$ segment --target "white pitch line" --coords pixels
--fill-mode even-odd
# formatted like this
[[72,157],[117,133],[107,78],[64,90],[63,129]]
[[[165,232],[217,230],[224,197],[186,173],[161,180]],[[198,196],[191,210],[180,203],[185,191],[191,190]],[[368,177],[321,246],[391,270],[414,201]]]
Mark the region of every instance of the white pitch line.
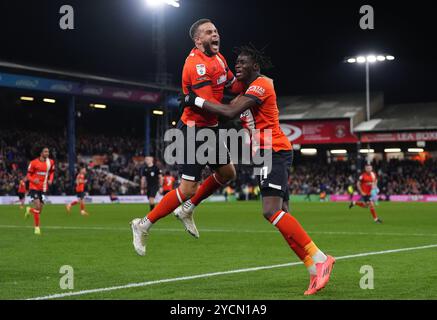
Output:
[[[73,292],[63,293],[31,298],[26,300],[42,300],[53,299],[84,295],[93,293],[113,291],[118,290],[139,287],[143,287],[158,284],[175,282],[203,278],[208,278],[217,276],[233,274],[263,270],[286,267],[299,265],[303,262],[296,262],[292,263],[288,263],[267,266],[263,266],[248,268],[202,274],[157,280],[150,281],[109,287],[103,288],[91,289]],[[434,248],[437,248],[437,244],[423,246],[388,250],[356,254],[337,257],[336,260],[342,260],[377,255],[401,252]]]
[[[337,235],[361,235],[368,236],[366,235],[375,236],[413,236],[424,237],[428,236],[433,237],[437,237],[437,234],[419,233],[393,233],[367,232],[339,231],[312,231],[308,230],[307,232],[310,234]],[[97,227],[89,226],[44,226],[43,229],[62,230],[90,230],[113,231],[120,231],[124,232],[131,229],[127,228],[95,226]],[[226,229],[200,229],[201,232],[233,233],[276,233],[279,231],[273,230],[248,230]],[[164,232],[187,232],[182,228],[157,228],[153,231]],[[0,225],[0,229],[3,228],[8,229],[33,228],[33,226],[5,225]]]

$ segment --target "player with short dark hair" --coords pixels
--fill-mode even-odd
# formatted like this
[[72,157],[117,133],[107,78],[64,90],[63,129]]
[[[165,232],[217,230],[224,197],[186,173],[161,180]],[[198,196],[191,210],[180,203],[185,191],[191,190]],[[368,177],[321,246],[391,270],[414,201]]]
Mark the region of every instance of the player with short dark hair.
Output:
[[154,210],[155,204],[155,198],[161,187],[163,183],[162,173],[160,169],[154,164],[154,158],[150,156],[145,156],[145,166],[141,170],[141,195],[146,194],[149,201],[150,211]]
[[50,159],[49,156],[50,152],[48,147],[43,147],[41,148],[36,148],[39,155],[39,157],[31,161],[28,167],[27,176],[26,178],[29,182],[29,195],[33,202],[34,208],[28,207],[27,206],[25,215],[26,219],[32,212],[34,219],[34,233],[37,235],[41,235],[40,224],[40,215],[44,205],[45,197],[49,188],[52,184],[54,179],[54,160]]
[[66,205],[66,209],[69,214],[71,211],[71,207],[74,206],[79,203],[80,205],[80,213],[82,216],[86,216],[90,215],[85,211],[85,184],[88,182],[86,178],[86,168],[84,167],[82,168],[81,168],[76,178],[76,192],[78,200],[76,200]]
[[[250,131],[259,129],[259,149],[264,150],[272,150],[272,159],[270,170],[262,170],[259,183],[261,190],[263,211],[264,217],[278,229],[291,248],[306,265],[310,274],[310,285],[305,295],[314,294],[323,288],[329,281],[335,259],[324,254],[315,244],[299,223],[289,212],[289,191],[288,178],[293,156],[291,143],[282,131],[279,124],[279,112],[276,100],[276,95],[272,80],[261,74],[261,69],[271,67],[271,60],[253,46],[244,46],[238,49],[239,54],[236,63],[236,77],[245,84],[246,90],[229,105],[221,104],[198,97],[194,92],[188,93],[182,103],[187,106],[195,106],[203,110],[222,116],[233,118],[239,115],[244,127]],[[266,135],[271,131],[271,137]]]
[[[193,218],[194,208],[220,188],[224,186],[235,178],[236,172],[228,153],[226,159],[221,159],[218,152],[215,160],[207,163],[199,163],[196,158],[194,163],[188,163],[187,159],[180,165],[181,181],[179,187],[167,193],[157,206],[145,218],[132,220],[133,244],[136,251],[139,255],[145,255],[145,245],[147,236],[150,229],[156,222],[174,211],[175,216],[182,222],[188,233],[197,238],[200,236]],[[224,95],[224,89],[228,88],[231,92],[239,93],[242,89],[241,83],[237,81],[227,64],[226,60],[220,53],[220,37],[216,27],[209,19],[200,19],[191,26],[189,34],[195,45],[186,59],[183,69],[182,80],[182,89],[185,94],[192,90],[205,99],[220,103]],[[192,142],[187,138],[188,127],[201,128],[208,128],[214,131],[218,138],[218,116],[193,106],[185,108],[177,127],[183,134],[184,138],[185,158],[187,158],[189,147]],[[200,184],[202,171],[207,165],[215,172]],[[194,155],[203,142],[195,141]],[[219,149],[219,139],[216,139],[216,143],[213,148]]]
[[373,172],[373,168],[371,164],[365,164],[365,172],[361,174],[357,183],[357,188],[361,196],[360,201],[356,202],[352,201],[349,206],[349,209],[356,205],[362,208],[369,209],[375,223],[382,223],[382,220],[378,217],[376,212],[374,203],[371,197],[372,193],[372,189],[377,188],[377,175]]

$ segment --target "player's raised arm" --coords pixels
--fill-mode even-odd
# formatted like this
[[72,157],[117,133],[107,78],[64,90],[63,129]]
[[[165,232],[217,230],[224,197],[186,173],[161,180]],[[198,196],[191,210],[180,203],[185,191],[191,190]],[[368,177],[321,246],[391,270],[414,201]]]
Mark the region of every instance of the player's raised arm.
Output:
[[242,96],[235,100],[233,104],[223,104],[215,103],[211,101],[205,99],[198,96],[193,92],[189,92],[182,103],[184,103],[187,105],[194,105],[199,108],[203,109],[215,114],[229,118],[234,118],[241,113],[246,110],[252,107],[256,107],[257,105],[256,101],[251,98],[246,96]]

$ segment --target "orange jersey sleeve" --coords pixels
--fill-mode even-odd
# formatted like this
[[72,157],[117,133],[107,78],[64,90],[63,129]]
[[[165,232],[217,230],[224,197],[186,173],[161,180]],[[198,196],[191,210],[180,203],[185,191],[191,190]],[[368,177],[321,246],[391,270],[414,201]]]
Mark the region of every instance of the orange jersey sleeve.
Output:
[[[260,140],[261,148],[271,148],[275,151],[286,150],[291,150],[292,147],[290,142],[280,128],[279,119],[279,112],[277,104],[275,90],[273,84],[273,80],[263,76],[260,76],[250,84],[247,90],[245,91],[244,96],[252,99],[256,102],[256,106],[249,109],[242,113],[240,117],[245,127],[249,129],[258,129],[260,132]],[[267,130],[271,130],[271,137],[267,135]]]

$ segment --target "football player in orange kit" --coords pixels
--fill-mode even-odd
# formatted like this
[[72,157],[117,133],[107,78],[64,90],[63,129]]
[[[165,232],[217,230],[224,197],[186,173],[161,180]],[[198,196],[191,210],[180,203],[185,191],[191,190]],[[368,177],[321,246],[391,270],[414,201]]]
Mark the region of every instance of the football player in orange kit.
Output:
[[[26,185],[26,179],[25,177],[20,177],[17,193],[19,200],[13,203],[19,202],[20,204],[20,209],[23,209],[24,207],[25,201],[25,197],[27,192]],[[20,175],[21,176],[21,172]]]
[[[187,94],[182,104],[189,106],[195,106],[202,110],[229,118],[233,118],[239,115],[244,127],[250,131],[259,129],[259,145],[261,150],[272,150],[272,163],[267,165],[271,167],[260,176],[260,184],[264,217],[279,230],[290,247],[304,263],[310,274],[310,284],[304,295],[314,294],[326,286],[329,280],[335,261],[333,257],[324,254],[315,244],[299,223],[289,212],[289,188],[288,184],[289,170],[292,163],[292,145],[282,131],[279,124],[279,114],[273,80],[261,75],[261,69],[271,66],[270,60],[258,50],[251,46],[243,46],[240,50],[236,63],[236,77],[245,84],[245,91],[229,105],[218,104],[214,101],[207,100],[197,96],[193,91]],[[271,138],[267,135],[271,131]]]
[[375,223],[382,223],[382,221],[377,215],[373,201],[371,199],[371,195],[372,189],[377,186],[377,176],[373,171],[372,164],[365,164],[365,172],[361,174],[357,183],[357,188],[360,193],[361,197],[360,201],[356,202],[352,201],[349,206],[349,209],[356,205],[360,207],[365,209],[369,208]]
[[76,178],[76,191],[78,199],[66,205],[66,209],[69,214],[71,210],[71,207],[79,203],[80,205],[80,214],[84,216],[87,216],[88,214],[85,210],[85,203],[84,199],[85,195],[85,184],[87,183],[86,176],[86,168],[81,168]]
[[[181,166],[181,183],[178,188],[167,193],[160,202],[145,218],[132,220],[133,243],[135,251],[140,255],[145,255],[146,249],[146,241],[150,228],[160,219],[174,211],[176,217],[183,223],[186,230],[193,236],[198,238],[199,234],[193,219],[194,208],[203,200],[235,178],[236,172],[229,155],[224,163],[217,157],[213,163],[201,164],[195,159],[194,163],[188,163],[187,158]],[[231,92],[238,93],[242,91],[242,84],[236,80],[229,68],[224,57],[219,53],[220,43],[220,37],[216,27],[209,19],[200,19],[192,25],[189,32],[195,46],[186,59],[182,77],[182,87],[184,94],[188,93],[189,88],[194,91],[200,96],[217,103],[221,102],[224,95],[224,89],[228,88]],[[190,141],[186,138],[188,134],[188,128],[209,128],[216,131],[218,137],[218,116],[193,106],[185,108],[177,127],[184,135],[185,159],[187,157]],[[201,178],[201,172],[207,164],[214,172],[199,186]],[[194,154],[202,143],[198,140],[195,144]]]
[[169,171],[166,171],[163,178],[163,185],[162,187],[164,196],[168,193],[173,190],[173,187],[176,181],[175,177],[172,175],[171,175]]
[[31,161],[28,168],[27,177],[26,177],[29,182],[29,195],[33,202],[34,208],[28,207],[27,206],[25,215],[26,219],[32,212],[34,219],[34,233],[37,235],[41,235],[40,224],[40,215],[44,206],[45,196],[54,179],[54,160],[49,159],[49,148],[44,147],[36,149],[39,155],[39,157]]

